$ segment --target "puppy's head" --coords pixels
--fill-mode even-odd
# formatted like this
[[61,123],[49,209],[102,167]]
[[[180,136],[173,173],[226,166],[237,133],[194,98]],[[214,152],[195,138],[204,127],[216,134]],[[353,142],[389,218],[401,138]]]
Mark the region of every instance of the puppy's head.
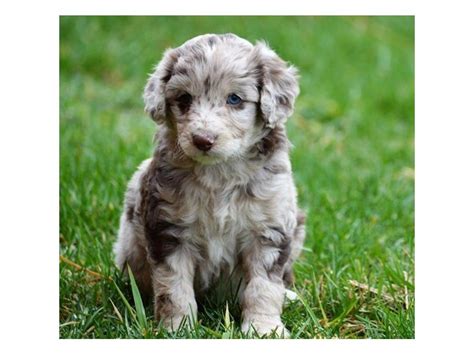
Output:
[[294,101],[299,92],[296,69],[282,61],[264,42],[259,42],[255,45],[232,34],[223,35],[206,35],[195,37],[177,48],[165,51],[164,56],[149,79],[144,91],[145,109],[157,123],[164,123],[176,133],[177,142],[186,155],[196,161],[205,164],[212,164],[234,157],[242,157],[273,128],[284,123],[293,110]]

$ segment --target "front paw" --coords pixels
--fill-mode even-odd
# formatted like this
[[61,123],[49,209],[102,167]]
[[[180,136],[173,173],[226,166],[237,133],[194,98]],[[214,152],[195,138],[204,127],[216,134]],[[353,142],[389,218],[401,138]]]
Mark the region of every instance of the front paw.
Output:
[[174,332],[182,328],[186,327],[190,329],[194,327],[194,319],[193,315],[174,315],[162,319],[162,325],[166,330],[170,332]]
[[253,335],[251,334],[257,333],[258,336],[262,336],[275,335],[282,338],[290,338],[290,332],[286,329],[281,321],[279,316],[273,316],[259,315],[249,318],[244,318],[244,321],[242,322],[241,329],[244,334]]
[[178,302],[179,300],[171,298],[170,296],[164,295],[160,295],[155,298],[155,319],[160,322],[165,329],[169,331],[176,331],[183,327],[193,328],[197,318],[197,305],[194,299],[189,302],[187,306]]

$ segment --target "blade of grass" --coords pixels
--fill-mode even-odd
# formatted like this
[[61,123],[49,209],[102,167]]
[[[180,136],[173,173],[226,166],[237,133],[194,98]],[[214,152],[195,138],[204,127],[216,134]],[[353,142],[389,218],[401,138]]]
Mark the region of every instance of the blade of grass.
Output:
[[111,303],[115,313],[119,319],[122,324],[124,321],[122,316],[113,302],[112,299],[109,298],[109,300]]
[[230,315],[227,301],[225,307],[224,324],[226,329],[228,330],[230,327]]
[[131,269],[129,265],[127,265],[128,269],[128,273],[130,278],[132,293],[133,296],[138,323],[144,335],[146,335],[147,327],[147,319],[142,299],[137,285]]
[[316,276],[314,272],[312,273],[312,277],[314,288],[314,293],[316,298],[318,302],[319,307],[323,317],[324,326],[326,326],[328,323],[328,319],[323,307],[322,302],[320,296],[320,290],[318,286],[322,286],[321,285],[323,279],[321,276],[321,281],[319,285],[318,284],[316,281]]
[[299,292],[295,290],[295,292],[300,300],[313,323],[314,325],[319,327],[320,325],[317,317],[313,310],[310,308],[308,304],[304,299]]
[[232,337],[231,323],[230,319],[230,315],[228,305],[228,303],[226,302],[224,318],[224,323],[225,331],[222,335],[222,339],[231,339]]
[[133,319],[134,320],[136,321],[136,317],[135,312],[133,308],[127,300],[126,298],[114,280],[113,284],[118,292],[120,297],[124,303],[129,312]]
[[88,329],[84,335],[91,331],[89,328],[92,326],[94,321],[97,316],[103,309],[103,307],[100,307],[95,311],[87,321],[84,326],[85,329]]
[[308,319],[304,321],[304,323],[300,326],[299,327],[298,331],[295,335],[294,333],[294,339],[298,339],[303,332],[304,332],[310,321],[310,319]]
[[222,336],[222,334],[210,328],[203,325],[201,325],[202,329],[203,329],[210,334],[211,334],[218,339],[220,339]]
[[338,325],[342,323],[348,314],[353,310],[356,305],[359,299],[355,298],[354,298],[344,310],[336,317],[328,323],[328,327],[333,328],[337,327]]
[[93,278],[102,279],[106,279],[110,281],[111,279],[110,277],[106,276],[86,268],[72,261],[61,255],[60,256],[60,262],[62,262],[74,268],[79,271],[83,271],[89,275],[95,277]]

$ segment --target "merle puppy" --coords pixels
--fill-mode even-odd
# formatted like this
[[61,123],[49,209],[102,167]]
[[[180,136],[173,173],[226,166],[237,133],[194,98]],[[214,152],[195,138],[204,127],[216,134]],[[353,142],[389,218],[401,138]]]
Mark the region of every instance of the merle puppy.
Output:
[[300,253],[304,238],[304,215],[298,210],[296,194],[289,157],[290,144],[285,131],[285,121],[292,114],[294,102],[299,92],[296,69],[283,61],[264,42],[253,44],[233,34],[217,35],[197,36],[177,48],[166,50],[162,59],[149,79],[144,92],[145,110],[159,126],[156,137],[157,145],[152,158],[142,163],[128,185],[118,238],[115,245],[116,263],[122,270],[129,264],[143,294],[152,295],[156,317],[169,329],[176,330],[181,324],[197,318],[196,296],[214,286],[218,280],[231,279],[241,284],[239,293],[242,312],[242,331],[254,330],[262,335],[274,331],[289,336],[280,318],[286,286],[292,282],[292,264]]

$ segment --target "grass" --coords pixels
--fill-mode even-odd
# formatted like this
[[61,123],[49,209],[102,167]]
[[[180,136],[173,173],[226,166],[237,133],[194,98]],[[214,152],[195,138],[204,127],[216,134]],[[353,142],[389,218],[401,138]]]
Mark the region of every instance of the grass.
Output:
[[297,66],[301,73],[301,94],[297,101],[296,112],[288,123],[289,136],[293,143],[292,162],[301,204],[308,211],[306,248],[295,268],[296,280],[295,290],[301,299],[286,306],[282,316],[293,338],[414,338],[414,19],[410,17],[231,17],[62,17],[60,21],[60,253],[60,338],[245,338],[239,330],[239,310],[236,302],[210,297],[201,308],[196,329],[167,333],[153,319],[151,305],[143,304],[131,281],[124,280],[113,264],[112,248],[118,225],[126,183],[138,164],[151,154],[154,123],[144,115],[141,94],[147,75],[166,47],[178,45],[190,37],[207,32],[234,32],[250,40],[265,38],[281,56]]

